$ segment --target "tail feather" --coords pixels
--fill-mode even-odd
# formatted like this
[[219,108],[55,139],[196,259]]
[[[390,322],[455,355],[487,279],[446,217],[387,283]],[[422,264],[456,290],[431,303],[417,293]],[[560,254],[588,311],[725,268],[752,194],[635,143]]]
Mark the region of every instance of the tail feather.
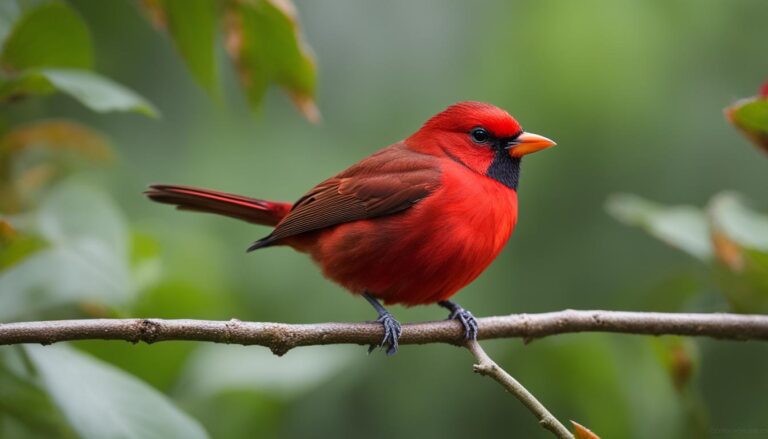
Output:
[[157,202],[174,205],[180,210],[184,210],[217,214],[227,216],[256,224],[274,226],[278,224],[291,208],[291,203],[275,202],[257,199],[228,193],[187,186],[156,184],[143,193],[149,198]]

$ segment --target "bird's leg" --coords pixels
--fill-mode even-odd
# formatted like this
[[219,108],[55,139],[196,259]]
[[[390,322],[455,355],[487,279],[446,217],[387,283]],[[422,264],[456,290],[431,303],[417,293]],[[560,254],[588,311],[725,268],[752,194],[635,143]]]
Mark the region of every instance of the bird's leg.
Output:
[[468,340],[473,340],[477,339],[478,331],[478,325],[474,316],[467,310],[466,310],[456,303],[448,300],[438,301],[438,305],[449,310],[450,312],[448,319],[453,320],[458,320],[462,325],[464,329],[464,338]]
[[[394,317],[377,299],[367,292],[362,295],[374,308],[378,314],[377,322],[380,322],[384,328],[384,337],[378,346],[381,347],[388,345],[386,352],[387,355],[393,355],[397,352],[398,346],[398,341],[401,334],[401,325]],[[368,351],[370,354],[377,346],[375,345],[370,345]]]

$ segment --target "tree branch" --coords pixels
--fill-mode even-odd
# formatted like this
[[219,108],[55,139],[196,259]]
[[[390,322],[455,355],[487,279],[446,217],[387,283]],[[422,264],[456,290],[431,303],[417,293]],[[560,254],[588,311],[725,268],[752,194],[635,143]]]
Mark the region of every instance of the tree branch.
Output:
[[[78,320],[23,322],[0,324],[0,345],[31,343],[49,344],[64,341],[95,339],[153,343],[162,341],[183,340],[265,346],[277,355],[283,355],[294,347],[345,343],[367,345],[378,343],[383,335],[382,326],[376,323],[339,323],[295,324],[230,321],[141,319],[92,319]],[[768,340],[768,315],[744,315],[717,313],[710,314],[564,310],[556,312],[536,314],[517,314],[477,319],[479,327],[478,339],[490,339],[520,337],[526,342],[552,335],[582,332],[607,332],[646,335],[668,335],[705,336],[722,339],[743,340]],[[476,358],[475,371],[493,378],[508,390],[536,416],[542,426],[560,438],[572,438],[571,433],[523,386],[494,362],[482,349],[476,341],[467,342],[463,341],[463,329],[458,320],[403,324],[400,344],[446,343],[467,347]]]
[[[95,339],[153,343],[162,341],[183,340],[262,346],[270,348],[275,354],[282,355],[294,347],[333,344],[354,344],[367,345],[378,342],[383,335],[382,326],[376,323],[337,323],[295,324],[228,321],[141,319],[90,319],[80,320],[25,322],[0,324],[0,345],[27,343],[49,344],[64,341]],[[606,332],[648,335],[686,335],[738,340],[768,340],[768,315],[743,315],[719,313],[703,314],[565,310],[556,312],[536,314],[517,314],[479,318],[479,339],[491,339],[521,337],[527,342],[552,335],[582,332]],[[401,345],[435,343],[463,344],[463,329],[458,321],[437,321],[402,325]]]

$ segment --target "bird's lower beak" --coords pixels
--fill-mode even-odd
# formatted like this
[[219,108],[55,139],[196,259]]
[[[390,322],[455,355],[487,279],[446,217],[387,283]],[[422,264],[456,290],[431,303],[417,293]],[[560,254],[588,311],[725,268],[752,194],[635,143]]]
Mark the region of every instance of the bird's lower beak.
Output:
[[510,148],[510,154],[515,157],[519,157],[557,145],[554,141],[543,136],[526,132],[524,132],[516,137]]

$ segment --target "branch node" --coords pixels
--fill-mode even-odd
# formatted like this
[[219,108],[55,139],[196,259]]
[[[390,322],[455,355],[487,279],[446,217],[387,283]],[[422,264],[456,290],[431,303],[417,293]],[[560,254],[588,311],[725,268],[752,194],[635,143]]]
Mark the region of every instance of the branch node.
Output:
[[138,326],[137,336],[135,340],[132,340],[132,343],[136,344],[140,341],[143,341],[148,344],[151,344],[156,341],[158,337],[161,330],[160,324],[149,319],[143,319],[139,321]]
[[473,365],[473,371],[481,375],[486,376],[492,375],[496,370],[496,365],[492,363],[485,362],[481,362]]
[[225,330],[223,343],[227,344],[232,344],[234,339],[234,334],[242,322],[238,319],[232,317],[225,325]]

